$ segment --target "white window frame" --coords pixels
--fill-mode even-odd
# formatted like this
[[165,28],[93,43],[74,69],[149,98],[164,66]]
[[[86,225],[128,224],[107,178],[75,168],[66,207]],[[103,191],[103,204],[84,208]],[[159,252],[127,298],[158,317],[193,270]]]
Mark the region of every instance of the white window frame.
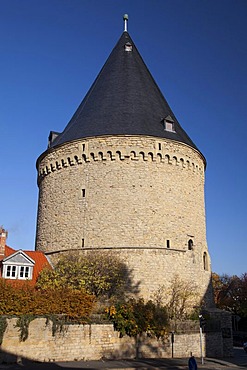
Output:
[[32,266],[20,265],[11,264],[7,264],[3,266],[3,278],[10,279],[27,280],[31,280],[32,278],[33,268]]
[[171,132],[175,132],[174,127],[174,122],[168,121],[170,120],[166,120],[164,121],[165,129],[166,131]]
[[12,279],[16,279],[17,277],[17,266],[15,265],[6,265],[5,267],[4,265],[3,276],[5,278]]
[[167,117],[163,119],[164,126],[164,130],[170,132],[175,132],[175,128],[174,121],[171,117],[172,116],[167,116]]

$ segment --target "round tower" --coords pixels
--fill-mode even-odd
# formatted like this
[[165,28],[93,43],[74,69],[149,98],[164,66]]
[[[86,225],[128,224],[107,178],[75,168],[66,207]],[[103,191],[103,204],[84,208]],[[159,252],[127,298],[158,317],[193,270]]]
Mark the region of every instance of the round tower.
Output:
[[102,252],[112,250],[122,257],[132,272],[134,283],[139,284],[140,295],[149,298],[162,286],[166,286],[177,274],[182,280],[195,282],[200,290],[200,297],[210,301],[210,284],[211,270],[206,238],[204,192],[204,174],[206,162],[203,156],[182,128],[144,63],[126,28],[89,91],[72,118],[62,133],[50,132],[48,149],[37,159],[39,197],[36,242],[36,248],[55,258],[72,250],[80,251],[85,254],[89,249]]

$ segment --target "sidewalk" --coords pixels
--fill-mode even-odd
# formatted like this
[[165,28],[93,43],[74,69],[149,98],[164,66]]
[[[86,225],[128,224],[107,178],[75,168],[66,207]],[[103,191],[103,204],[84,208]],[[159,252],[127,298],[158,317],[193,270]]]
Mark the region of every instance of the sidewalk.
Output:
[[[131,370],[139,369],[146,370],[155,370],[159,369],[176,370],[188,370],[188,359],[140,359],[136,360],[111,360],[103,361],[105,360],[93,361],[85,361],[42,363],[33,362],[24,360],[23,363],[8,365],[0,364],[0,370],[67,370],[80,369],[95,370],[99,369],[112,370],[118,370],[122,369]],[[203,366],[201,363],[201,359],[197,359],[198,370],[218,370],[222,369],[229,370],[247,370],[247,364],[240,364],[234,363],[234,359],[230,359],[226,360],[222,359],[217,359],[205,358]]]

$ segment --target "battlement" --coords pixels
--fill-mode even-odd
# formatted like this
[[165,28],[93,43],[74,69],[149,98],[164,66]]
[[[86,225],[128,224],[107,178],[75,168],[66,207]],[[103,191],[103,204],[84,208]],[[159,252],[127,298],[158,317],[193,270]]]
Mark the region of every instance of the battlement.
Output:
[[38,171],[38,183],[46,176],[55,171],[68,167],[78,165],[89,162],[106,161],[134,161],[153,162],[173,165],[185,170],[204,175],[204,164],[201,160],[199,164],[198,158],[200,158],[200,154],[185,144],[181,143],[176,143],[166,140],[150,138],[146,138],[144,147],[144,139],[132,137],[122,137],[123,143],[120,137],[95,138],[83,140],[65,144],[56,150],[56,156],[54,149],[40,160]]

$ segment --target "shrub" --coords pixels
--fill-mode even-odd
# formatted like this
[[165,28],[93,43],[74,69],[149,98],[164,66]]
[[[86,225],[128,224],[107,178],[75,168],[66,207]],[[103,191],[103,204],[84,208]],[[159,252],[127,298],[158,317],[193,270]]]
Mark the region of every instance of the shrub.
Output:
[[158,338],[164,337],[167,332],[168,326],[168,317],[167,312],[165,307],[155,304],[150,300],[146,304],[143,299],[136,300],[132,299],[125,303],[120,303],[115,306],[112,306],[106,309],[107,316],[113,323],[115,329],[119,331],[121,336],[125,335],[125,334],[131,337],[136,337],[142,333],[146,333],[150,336]]

